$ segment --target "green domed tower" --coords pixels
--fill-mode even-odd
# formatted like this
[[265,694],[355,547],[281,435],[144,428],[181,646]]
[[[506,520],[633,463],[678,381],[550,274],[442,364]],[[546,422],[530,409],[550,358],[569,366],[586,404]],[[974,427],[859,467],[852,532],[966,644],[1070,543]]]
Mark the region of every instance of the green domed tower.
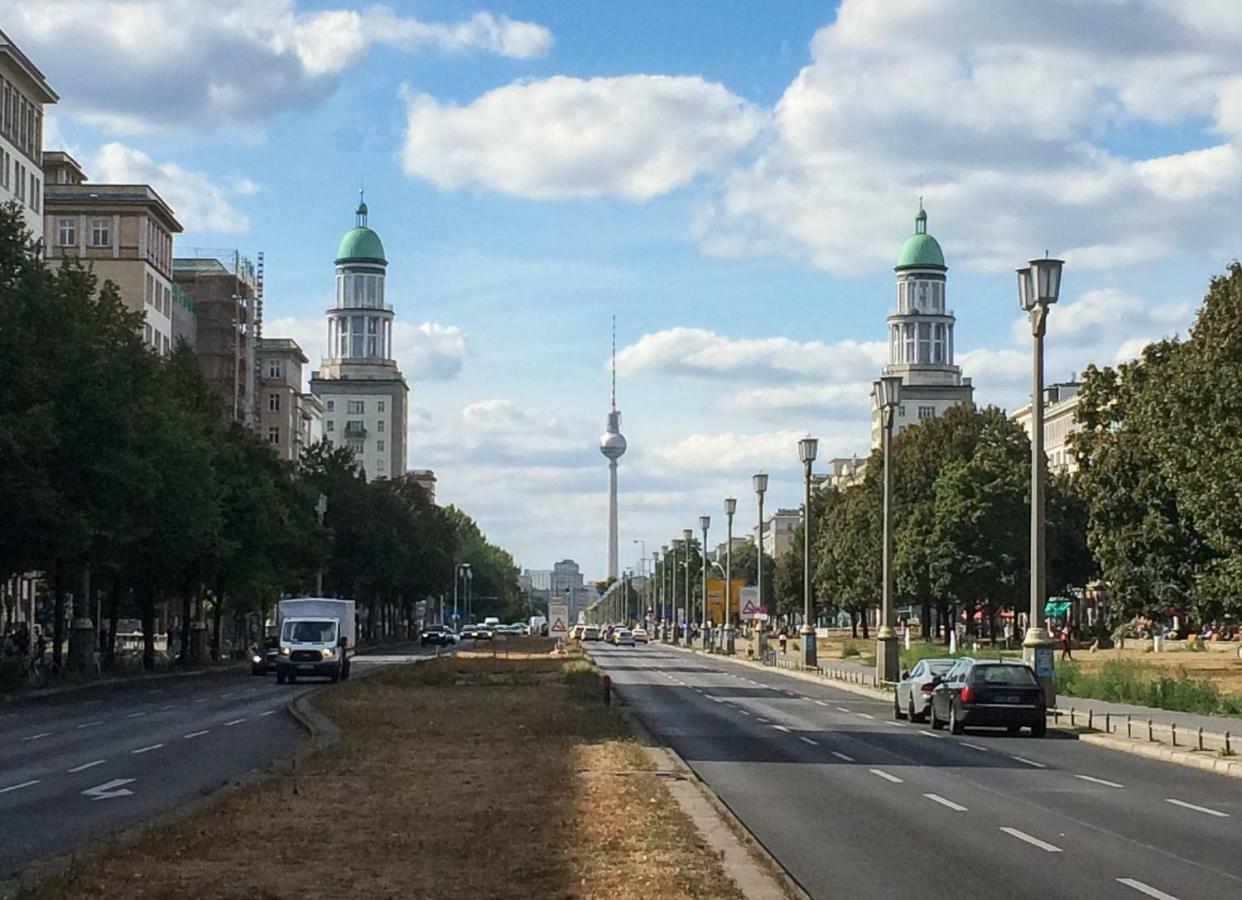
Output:
[[361,194],[354,225],[339,240],[335,260],[335,297],[328,311],[328,352],[317,375],[311,379],[311,390],[324,404],[324,436],[334,444],[348,446],[370,479],[400,476],[406,472],[406,431],[408,388],[393,356],[394,309],[388,301],[386,282],[387,261],[381,237],[368,226],[368,208]]
[[[901,402],[894,424],[896,431],[925,418],[937,416],[956,404],[973,404],[973,386],[954,363],[954,336],[955,316],[947,307],[947,268],[940,244],[927,230],[927,215],[920,200],[913,231],[901,246],[894,269],[897,289],[897,307],[887,317],[889,336],[889,361],[882,374],[902,377]],[[880,438],[880,416],[873,393],[872,402],[872,447],[878,447]]]

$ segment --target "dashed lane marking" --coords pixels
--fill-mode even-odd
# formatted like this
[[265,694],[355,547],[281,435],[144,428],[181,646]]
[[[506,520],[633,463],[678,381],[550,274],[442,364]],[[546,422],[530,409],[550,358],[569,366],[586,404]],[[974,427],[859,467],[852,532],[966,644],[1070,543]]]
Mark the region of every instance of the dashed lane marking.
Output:
[[899,784],[904,783],[902,779],[887,772],[881,769],[873,768],[868,771],[890,782]]
[[132,754],[136,755],[146,753],[166,746],[162,743],[158,743],[131,751]]
[[955,811],[961,812],[968,811],[966,807],[934,793],[925,793],[923,796],[930,800]]
[[830,705],[824,701],[816,699],[813,702],[818,705],[823,707],[827,707]]
[[260,713],[259,714],[260,717],[264,717],[274,715],[278,710],[268,710]]
[[847,713],[851,711],[850,709],[845,707],[837,706],[836,709],[838,711]]
[[861,717],[873,720],[876,718],[868,713],[860,712],[857,714]]
[[77,729],[82,729],[99,726],[103,724],[103,720],[98,720],[90,722],[83,723],[76,726]]
[[1047,765],[1019,756],[1011,756],[1010,758],[1015,761],[1034,768],[1043,769],[1047,768]]
[[1121,788],[1124,786],[1115,782],[1087,775],[1079,774],[1075,774],[1075,777],[1082,780],[1093,783],[1114,788]]
[[0,789],[0,794],[8,793],[26,788],[34,785],[40,783],[39,778],[21,783],[5,787]]
[[922,735],[937,739],[943,739],[943,735],[938,734],[932,731],[926,730],[920,730],[918,733]]
[[856,760],[854,758],[844,753],[837,751],[831,751],[833,756],[842,760],[846,762],[853,762]]
[[161,707],[159,711],[166,711],[173,708],[176,704],[168,704]]
[[1178,900],[1178,898],[1135,879],[1126,877],[1122,878],[1116,878],[1117,882],[1131,888],[1156,900]]
[[209,733],[209,730],[199,730],[183,735],[183,739],[192,739]]
[[225,723],[225,727],[229,727],[237,725],[246,721],[246,718],[239,718]]
[[790,729],[782,725],[777,724],[772,726],[776,730],[786,733],[790,733]]
[[1171,798],[1166,798],[1166,802],[1184,808],[1221,818],[1230,817],[1229,813]]
[[1009,827],[999,827],[1001,831],[1009,835],[1041,849],[1047,852],[1062,852],[1061,848],[1043,841],[1015,828]]
[[963,741],[957,742],[962,746],[981,752],[988,752],[988,748],[983,746]]
[[145,716],[147,712],[143,711],[133,713],[125,715],[125,718],[130,719]]
[[805,743],[812,746],[818,746],[818,742],[810,738],[803,736],[799,736],[800,740]]
[[24,742],[30,742],[39,740],[51,735],[54,733],[50,732],[42,732],[21,739]]
[[71,768],[66,771],[69,773],[78,773],[105,763],[108,760],[100,759]]

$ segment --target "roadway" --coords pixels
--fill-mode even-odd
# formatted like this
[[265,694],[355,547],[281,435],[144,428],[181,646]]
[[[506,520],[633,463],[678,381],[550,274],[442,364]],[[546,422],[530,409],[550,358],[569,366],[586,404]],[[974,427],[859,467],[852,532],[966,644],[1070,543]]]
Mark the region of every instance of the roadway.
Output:
[[[275,676],[253,677],[247,669],[199,675],[139,680],[0,704],[0,882],[25,865],[187,803],[193,798],[295,751],[305,734],[286,711],[292,699],[316,687],[318,683],[301,681],[291,686],[276,686]],[[379,655],[354,657],[355,676],[376,665],[403,662],[426,653],[402,646]]]
[[1231,778],[1083,744],[1067,736],[1041,739],[983,730],[956,737],[920,724],[894,720],[892,704],[768,671],[653,645],[619,649],[600,643],[587,647],[649,731],[679,754],[812,897],[889,898],[1112,898],[1171,900],[1234,900],[1242,895],[1242,786]]

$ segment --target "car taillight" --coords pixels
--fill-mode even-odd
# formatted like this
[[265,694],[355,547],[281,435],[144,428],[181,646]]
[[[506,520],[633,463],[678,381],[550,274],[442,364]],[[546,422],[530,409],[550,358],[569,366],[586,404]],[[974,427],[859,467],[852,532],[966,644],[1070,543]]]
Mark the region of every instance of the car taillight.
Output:
[[971,702],[973,694],[970,684],[964,684],[960,692],[960,698],[962,702]]
[[929,682],[921,685],[920,690],[924,692],[932,692],[934,689],[934,682]]

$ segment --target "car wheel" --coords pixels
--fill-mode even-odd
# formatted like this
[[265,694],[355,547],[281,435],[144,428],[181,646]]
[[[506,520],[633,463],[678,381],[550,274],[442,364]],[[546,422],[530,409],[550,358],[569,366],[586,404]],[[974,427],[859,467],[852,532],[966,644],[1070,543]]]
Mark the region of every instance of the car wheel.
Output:
[[921,715],[916,713],[912,699],[909,703],[907,712],[909,720],[912,722],[920,723],[926,721],[926,714]]
[[964,731],[964,727],[958,720],[955,706],[951,704],[950,707],[949,729],[952,734],[957,735],[961,735]]
[[932,730],[940,730],[944,727],[944,723],[939,719],[933,701],[929,709],[929,720]]
[[1046,735],[1047,725],[1046,721],[1041,721],[1031,726],[1031,733],[1033,737],[1042,738]]
[[906,719],[906,713],[902,711],[898,699],[896,689],[894,691],[894,702],[893,704],[894,718],[898,720],[902,720]]

